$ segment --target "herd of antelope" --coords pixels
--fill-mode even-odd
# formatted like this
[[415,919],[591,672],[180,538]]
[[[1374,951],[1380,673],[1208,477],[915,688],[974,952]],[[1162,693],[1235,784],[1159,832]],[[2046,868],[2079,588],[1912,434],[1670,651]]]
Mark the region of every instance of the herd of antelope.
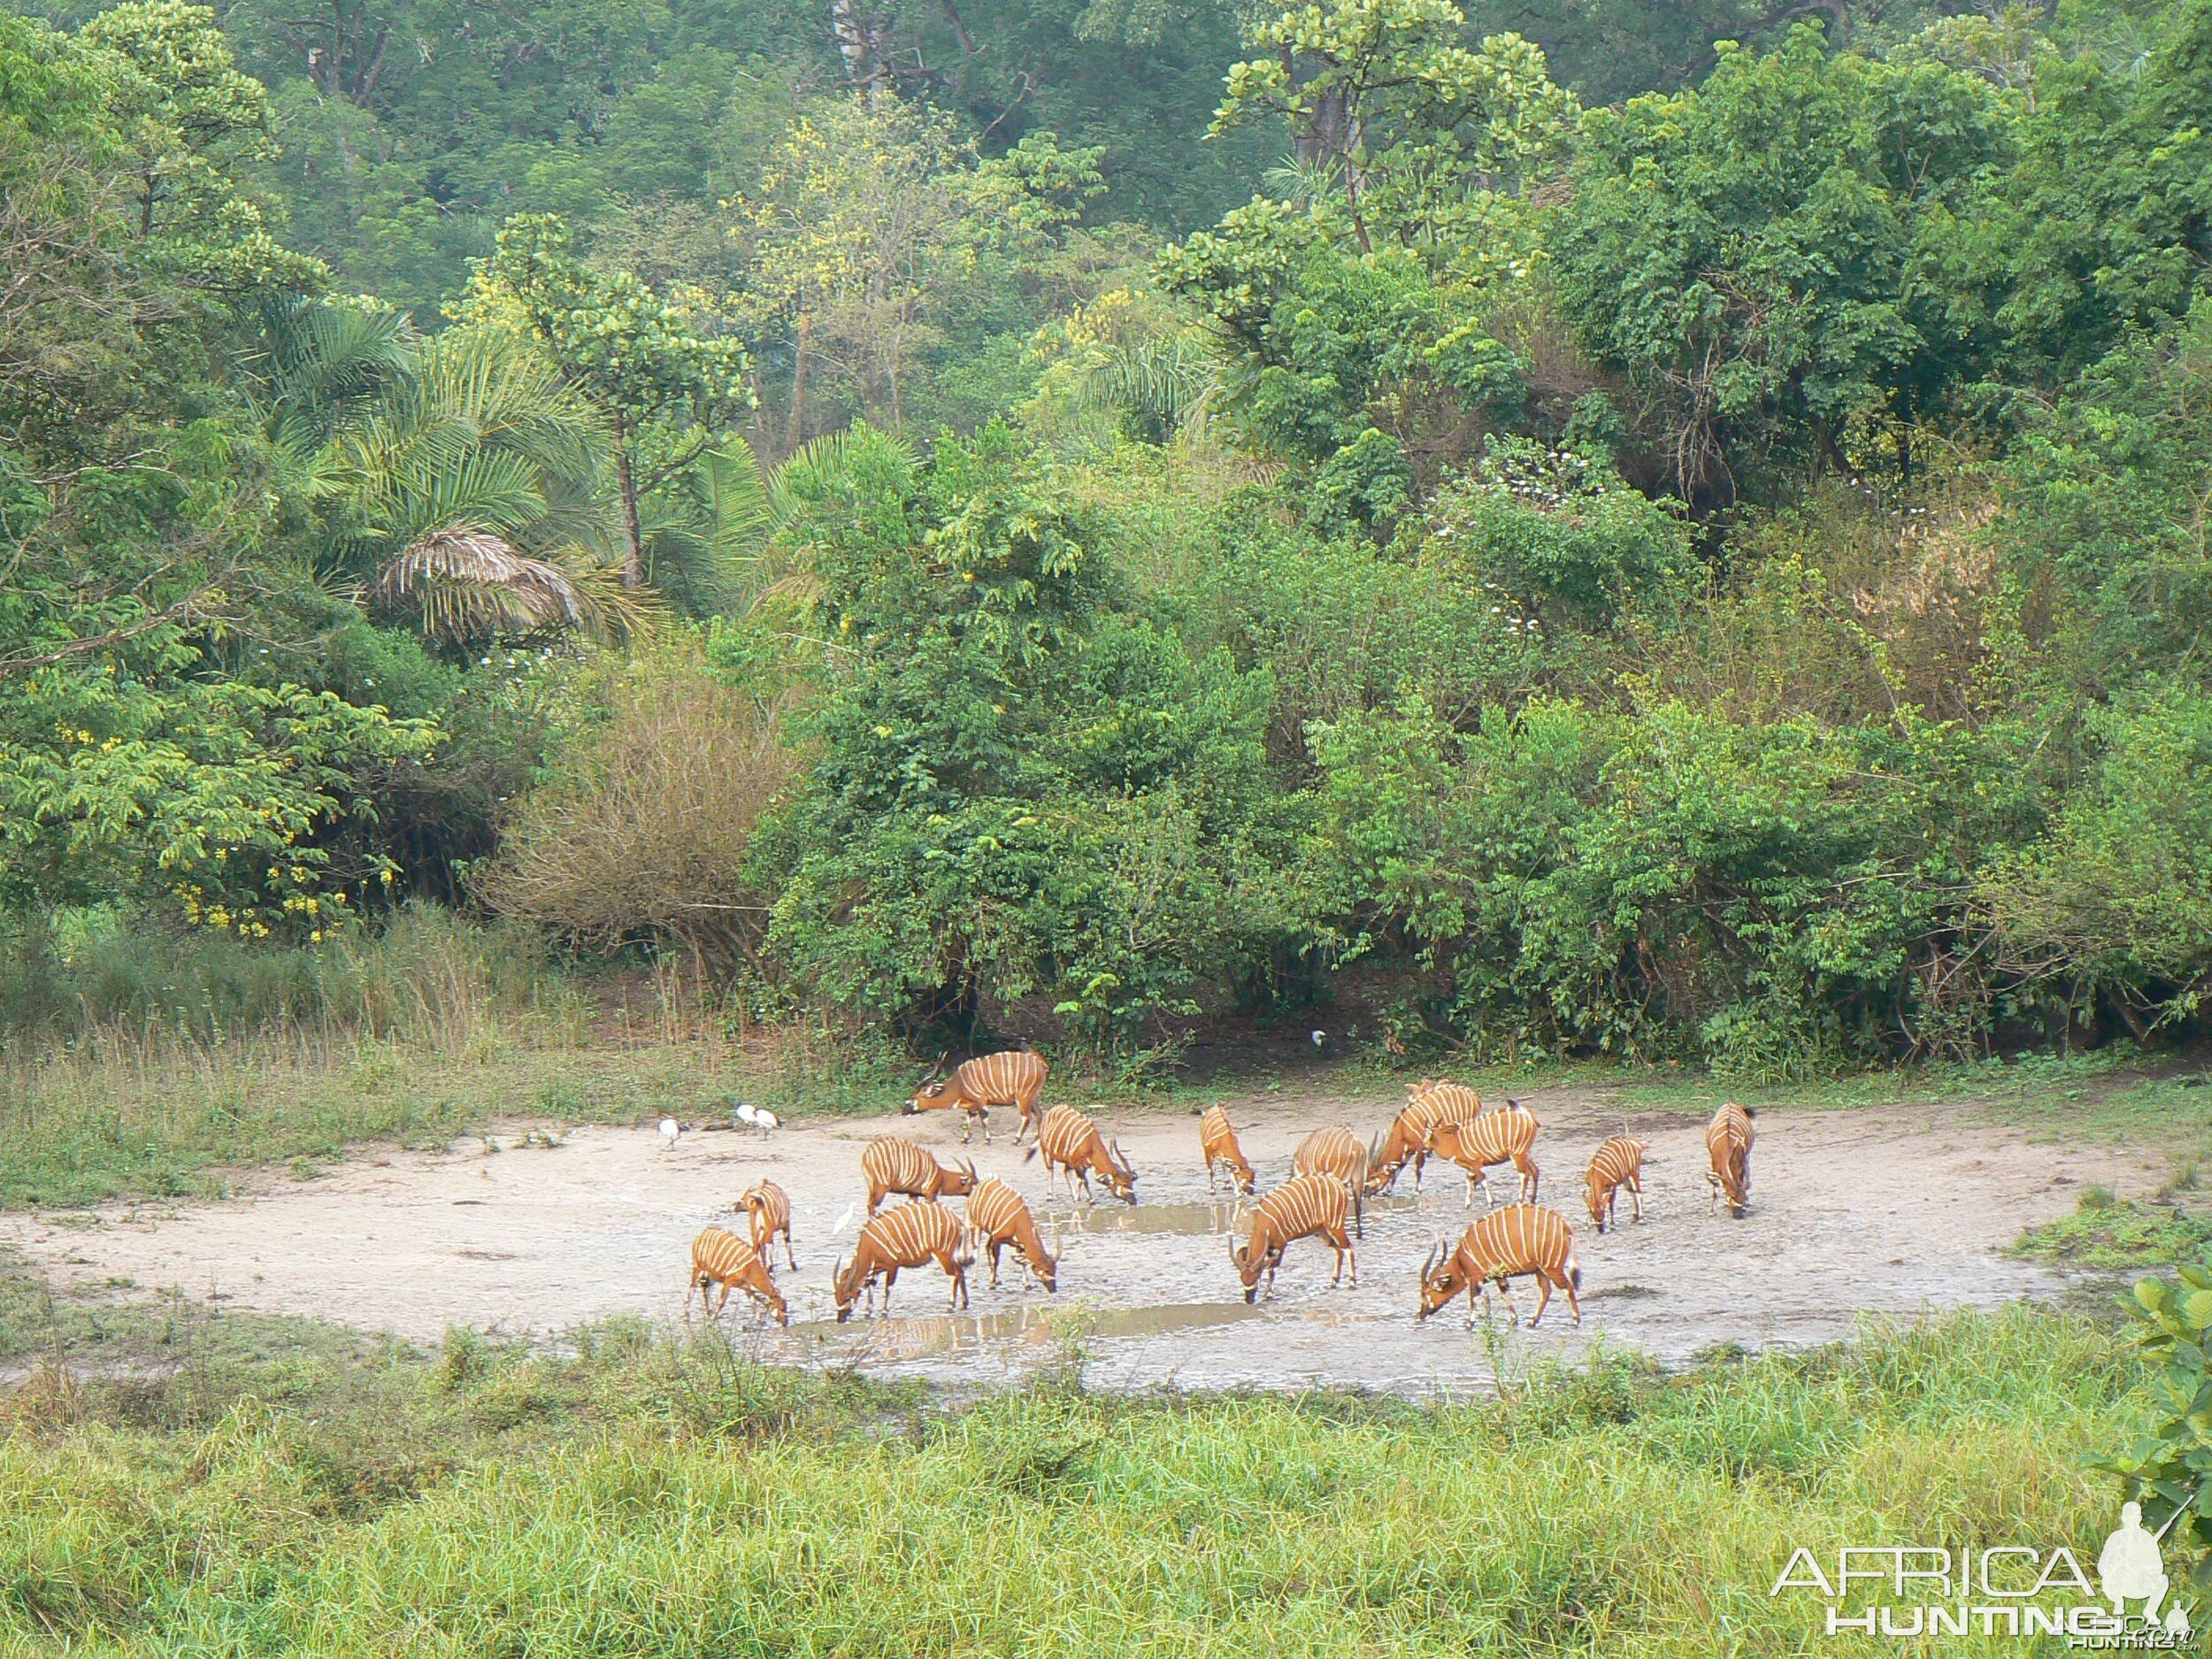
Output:
[[[1225,1176],[1240,1200],[1254,1200],[1241,1238],[1232,1236],[1228,1252],[1248,1304],[1269,1292],[1289,1245],[1317,1238],[1336,1254],[1332,1286],[1358,1275],[1356,1240],[1364,1236],[1363,1202],[1390,1191],[1409,1164],[1417,1194],[1432,1157],[1455,1164],[1464,1176],[1463,1209],[1481,1192],[1486,1210],[1451,1248],[1435,1242],[1419,1271],[1418,1317],[1425,1320],[1465,1294],[1470,1325],[1494,1285],[1517,1324],[1509,1281],[1525,1276],[1538,1281],[1537,1324],[1555,1290],[1563,1294],[1578,1325],[1580,1275],[1571,1225],[1561,1212],[1539,1203],[1541,1171],[1533,1153],[1541,1126],[1529,1108],[1512,1099],[1492,1110],[1463,1085],[1423,1079],[1384,1132],[1365,1143],[1342,1125],[1315,1130],[1295,1148],[1290,1178],[1263,1196],[1226,1109],[1211,1107],[1200,1118],[1200,1148],[1211,1192]],[[967,1268],[987,1253],[994,1289],[1010,1246],[1027,1279],[1056,1291],[1060,1258],[1047,1249],[1030,1204],[1006,1181],[979,1176],[971,1158],[947,1163],[918,1143],[895,1135],[872,1140],[860,1157],[867,1216],[850,1255],[837,1261],[832,1287],[839,1323],[858,1305],[886,1310],[900,1271],[934,1265],[949,1277],[952,1309],[968,1305]],[[1025,1154],[1088,1204],[1103,1193],[1134,1206],[1138,1177],[1117,1142],[1072,1106],[1040,1106],[1048,1064],[1024,1049],[991,1054],[924,1079],[903,1110],[959,1110],[964,1143],[978,1133],[990,1144],[989,1109],[1010,1108],[1018,1118],[1013,1144],[1034,1135]],[[788,1194],[763,1179],[739,1197],[749,1237],[710,1225],[695,1240],[684,1310],[695,1291],[717,1317],[734,1288],[785,1325],[789,1312],[768,1265],[777,1240],[793,1268]],[[1712,1205],[1740,1219],[1748,1203],[1754,1112],[1732,1102],[1717,1109],[1705,1131]],[[1617,1227],[1619,1194],[1629,1194],[1632,1221],[1641,1221],[1644,1142],[1624,1133],[1603,1141],[1585,1170],[1585,1205],[1598,1233]],[[1496,1209],[1488,1172],[1509,1164],[1518,1182],[1512,1202]],[[963,1200],[958,1216],[939,1201]]]

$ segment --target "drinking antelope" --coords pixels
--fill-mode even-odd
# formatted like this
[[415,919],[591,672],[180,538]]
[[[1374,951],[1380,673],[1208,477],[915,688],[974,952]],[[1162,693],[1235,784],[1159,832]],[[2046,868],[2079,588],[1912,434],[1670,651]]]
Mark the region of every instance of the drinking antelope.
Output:
[[1202,1154],[1205,1159],[1210,1191],[1217,1191],[1216,1164],[1227,1168],[1237,1191],[1249,1195],[1256,1184],[1254,1171],[1243,1154],[1225,1107],[1209,1107],[1201,1118],[1200,1130]]
[[1586,1173],[1586,1202],[1590,1215],[1601,1235],[1614,1223],[1617,1193],[1624,1187],[1632,1194],[1632,1221],[1641,1221],[1640,1173],[1645,1145],[1641,1141],[1624,1135],[1608,1138],[1596,1150]]
[[969,1233],[989,1254],[992,1288],[998,1287],[1002,1252],[1010,1242],[1028,1275],[1035,1277],[1048,1292],[1056,1291],[1057,1258],[1046,1252],[1030,1207],[1013,1188],[995,1178],[987,1178],[967,1196],[964,1213]]
[[742,1288],[751,1299],[772,1313],[781,1324],[789,1325],[787,1303],[774,1285],[765,1263],[751,1245],[719,1226],[710,1226],[695,1236],[691,1251],[691,1266],[684,1303],[684,1319],[689,1323],[691,1297],[696,1291],[703,1312],[706,1309],[708,1287],[718,1285],[721,1292],[709,1317],[718,1319],[733,1287]]
[[885,1196],[895,1194],[926,1200],[966,1194],[972,1191],[977,1179],[972,1163],[965,1159],[950,1167],[941,1164],[930,1151],[912,1141],[887,1135],[872,1141],[862,1155],[861,1168],[868,1184],[867,1215],[873,1217]]
[[1363,1238],[1363,1194],[1369,1187],[1372,1174],[1371,1148],[1363,1147],[1349,1129],[1341,1126],[1315,1130],[1302,1140],[1294,1152],[1293,1174],[1325,1174],[1343,1181],[1351,1197],[1351,1211],[1356,1234]]
[[795,1268],[795,1258],[792,1256],[790,1234],[791,1207],[787,1194],[774,1182],[764,1179],[757,1181],[740,1196],[736,1206],[748,1214],[752,1248],[764,1257],[775,1238],[780,1234],[785,1244],[787,1265]]
[[1749,1157],[1755,1133],[1753,1120],[1756,1113],[1734,1102],[1722,1104],[1709,1124],[1706,1137],[1709,1164],[1709,1181],[1714,1207],[1725,1198],[1732,1218],[1742,1218],[1746,1212],[1750,1182]]
[[981,1126],[986,1145],[991,1141],[987,1111],[991,1105],[1012,1106],[1018,1117],[1014,1143],[1020,1144],[1024,1132],[1036,1121],[1040,1096],[1049,1067],[1041,1056],[1025,1050],[1005,1050],[968,1060],[956,1068],[949,1080],[942,1077],[942,1060],[924,1078],[904,1110],[908,1114],[958,1107],[963,1115],[962,1141],[967,1141],[974,1127]]
[[1434,1151],[1461,1166],[1466,1176],[1465,1206],[1471,1205],[1479,1182],[1486,1204],[1492,1202],[1486,1172],[1491,1165],[1510,1162],[1521,1176],[1519,1202],[1531,1203],[1537,1198],[1540,1171],[1530,1152],[1540,1125],[1531,1111],[1509,1099],[1503,1109],[1465,1122],[1440,1122],[1432,1133],[1431,1144]]
[[1433,1248],[1421,1268],[1419,1317],[1424,1320],[1443,1308],[1464,1289],[1469,1300],[1469,1326],[1473,1325],[1478,1290],[1486,1301],[1490,1285],[1494,1282],[1517,1325],[1518,1314],[1510,1296],[1509,1278],[1525,1273],[1537,1277],[1540,1300],[1531,1327],[1540,1322],[1555,1286],[1566,1294],[1577,1324],[1580,1321],[1578,1294],[1581,1280],[1571,1226],[1556,1210],[1532,1204],[1516,1204],[1493,1212],[1470,1225],[1449,1256]]
[[1336,1271],[1330,1283],[1333,1287],[1342,1280],[1348,1259],[1353,1286],[1356,1286],[1356,1254],[1346,1225],[1352,1200],[1350,1189],[1334,1174],[1312,1173],[1296,1176],[1260,1200],[1251,1218],[1247,1240],[1241,1243],[1231,1240],[1230,1257],[1239,1274],[1248,1304],[1256,1301],[1263,1274],[1271,1294],[1274,1275],[1288,1243],[1310,1236],[1321,1236],[1336,1251]]
[[1117,1142],[1103,1139],[1091,1118],[1063,1103],[1046,1110],[1038,1126],[1037,1141],[1024,1154],[1025,1164],[1041,1151],[1048,1171],[1057,1169],[1065,1176],[1071,1198],[1079,1179],[1085,1202],[1092,1202],[1091,1178],[1096,1176],[1113,1195],[1134,1206],[1136,1174],[1123,1156]]
[[1409,1088],[1408,1104],[1396,1115],[1376,1152],[1379,1190],[1391,1187],[1408,1162],[1413,1164],[1416,1191],[1419,1192],[1424,1167],[1434,1152],[1430,1140],[1438,1124],[1471,1119],[1481,1115],[1481,1099],[1473,1090],[1457,1084],[1425,1079]]
[[948,1274],[951,1284],[950,1307],[956,1310],[968,1305],[963,1228],[958,1219],[933,1202],[918,1202],[887,1210],[864,1224],[849,1262],[840,1261],[834,1269],[833,1286],[838,1322],[845,1323],[864,1290],[872,1293],[877,1279],[882,1280],[882,1310],[887,1314],[889,1294],[901,1268],[917,1268],[933,1260]]

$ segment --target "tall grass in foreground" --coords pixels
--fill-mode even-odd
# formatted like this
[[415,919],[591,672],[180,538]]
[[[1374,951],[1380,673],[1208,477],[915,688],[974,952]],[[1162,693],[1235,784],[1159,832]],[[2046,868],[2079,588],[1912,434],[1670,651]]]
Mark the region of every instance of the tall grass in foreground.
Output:
[[[2021,1308],[1868,1333],[1859,1343],[1665,1376],[1617,1358],[1540,1377],[1504,1400],[1438,1409],[1333,1395],[1131,1401],[1049,1386],[933,1414],[917,1395],[750,1366],[707,1338],[687,1348],[628,1325],[562,1359],[459,1340],[434,1360],[382,1355],[297,1362],[248,1394],[251,1367],[180,1420],[119,1385],[81,1384],[65,1426],[23,1427],[0,1444],[0,1635],[12,1653],[530,1655],[534,1658],[970,1655],[1044,1659],[1466,1655],[1695,1655],[1871,1651],[1822,1634],[1816,1604],[1767,1594],[1791,1547],[1969,1540],[2095,1546],[2117,1494],[2077,1462],[2131,1427],[2132,1371],[2110,1336],[2081,1318]],[[2039,1652],[2032,1642],[1884,1642],[1886,1653]]]

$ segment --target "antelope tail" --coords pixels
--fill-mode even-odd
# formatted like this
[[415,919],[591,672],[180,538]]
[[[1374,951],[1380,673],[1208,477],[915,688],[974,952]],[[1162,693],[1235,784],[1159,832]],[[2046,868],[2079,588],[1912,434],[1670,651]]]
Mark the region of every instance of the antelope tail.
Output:
[[1033,1141],[1025,1149],[1022,1161],[1025,1164],[1035,1157],[1039,1150],[1039,1143]]

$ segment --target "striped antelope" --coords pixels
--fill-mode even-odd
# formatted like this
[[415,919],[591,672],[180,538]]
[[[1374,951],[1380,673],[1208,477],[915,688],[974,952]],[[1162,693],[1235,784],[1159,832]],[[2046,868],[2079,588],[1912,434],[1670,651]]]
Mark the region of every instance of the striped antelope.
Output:
[[1481,1099],[1473,1090],[1457,1084],[1425,1079],[1409,1088],[1408,1102],[1394,1120],[1376,1153],[1379,1187],[1388,1188],[1409,1161],[1413,1164],[1416,1192],[1419,1192],[1424,1167],[1435,1150],[1430,1143],[1435,1127],[1441,1123],[1464,1121],[1481,1115]]
[[763,1179],[757,1181],[740,1196],[736,1206],[748,1214],[752,1247],[764,1257],[776,1237],[780,1235],[785,1244],[787,1265],[795,1269],[795,1258],[792,1256],[790,1234],[791,1207],[787,1194],[774,1182]]
[[1742,1218],[1746,1212],[1750,1183],[1749,1156],[1755,1136],[1753,1110],[1731,1102],[1719,1107],[1709,1123],[1705,1135],[1710,1166],[1709,1179],[1714,1207],[1724,1198],[1732,1218]]
[[967,1197],[964,1215],[971,1238],[989,1253],[992,1288],[998,1287],[1002,1249],[1010,1242],[1027,1275],[1036,1278],[1047,1292],[1056,1292],[1057,1258],[1045,1251],[1033,1213],[1025,1200],[1009,1185],[994,1178],[986,1178]]
[[1064,1103],[1048,1110],[1039,1124],[1037,1140],[1024,1154],[1024,1163],[1041,1152],[1048,1172],[1056,1169],[1066,1178],[1071,1199],[1079,1179],[1085,1202],[1093,1202],[1091,1178],[1096,1176],[1113,1195],[1134,1206],[1136,1175],[1117,1145],[1102,1136],[1092,1118]]
[[1509,1161],[1521,1176],[1519,1202],[1531,1204],[1537,1198],[1540,1171],[1530,1151],[1540,1126],[1532,1112],[1510,1099],[1502,1110],[1464,1122],[1442,1122],[1432,1131],[1431,1143],[1434,1151],[1461,1166],[1467,1179],[1463,1206],[1471,1205],[1478,1183],[1481,1186],[1486,1204],[1493,1202],[1486,1177],[1487,1167]]
[[950,1307],[956,1310],[967,1305],[965,1240],[962,1224],[952,1213],[931,1201],[901,1205],[872,1218],[864,1225],[849,1261],[841,1261],[834,1268],[833,1287],[839,1323],[846,1322],[864,1291],[869,1292],[872,1312],[873,1289],[879,1278],[882,1283],[882,1310],[887,1315],[889,1294],[901,1268],[918,1268],[933,1260],[948,1274],[951,1283]]
[[1356,1286],[1356,1254],[1346,1225],[1352,1200],[1349,1187],[1334,1174],[1309,1173],[1296,1176],[1260,1200],[1251,1217],[1247,1240],[1230,1242],[1230,1257],[1240,1276],[1248,1305],[1257,1301],[1263,1273],[1271,1295],[1275,1274],[1288,1243],[1310,1236],[1320,1236],[1334,1248],[1337,1259],[1332,1288],[1342,1279],[1348,1259],[1353,1286]]
[[697,1235],[692,1246],[690,1271],[684,1304],[684,1319],[689,1323],[691,1297],[697,1292],[703,1311],[706,1310],[709,1287],[718,1286],[721,1292],[709,1317],[718,1318],[733,1288],[741,1288],[787,1326],[789,1316],[785,1300],[776,1288],[764,1261],[751,1245],[720,1226],[709,1226]]
[[1317,1130],[1306,1136],[1294,1151],[1293,1175],[1325,1174],[1343,1181],[1351,1197],[1351,1213],[1356,1234],[1363,1238],[1363,1194],[1370,1187],[1373,1169],[1371,1148],[1363,1146],[1348,1128],[1339,1126]]
[[1494,1282],[1515,1324],[1518,1323],[1509,1285],[1509,1278],[1525,1273],[1538,1278],[1539,1302],[1531,1327],[1540,1322],[1555,1286],[1566,1294],[1577,1324],[1580,1322],[1578,1293],[1582,1280],[1571,1226],[1556,1210],[1529,1204],[1516,1204],[1493,1212],[1471,1225],[1448,1256],[1440,1246],[1431,1250],[1421,1269],[1419,1317],[1423,1320],[1448,1305],[1463,1289],[1469,1299],[1469,1326],[1472,1326],[1478,1291],[1486,1300],[1490,1285]]
[[1217,1106],[1207,1109],[1201,1119],[1200,1134],[1209,1179],[1210,1192],[1217,1190],[1216,1173],[1217,1164],[1225,1168],[1232,1177],[1236,1190],[1248,1196],[1256,1186],[1256,1174],[1242,1151],[1225,1107]]
[[1005,1050],[972,1059],[956,1068],[949,1079],[942,1078],[942,1060],[924,1078],[904,1110],[909,1115],[957,1107],[963,1114],[962,1141],[967,1141],[973,1129],[980,1125],[987,1146],[991,1141],[987,1112],[991,1105],[1011,1106],[1018,1113],[1016,1145],[1037,1119],[1040,1096],[1049,1067],[1041,1056],[1025,1050]]
[[968,1194],[978,1180],[972,1163],[965,1159],[948,1168],[927,1149],[902,1138],[886,1136],[873,1139],[862,1154],[861,1167],[868,1185],[867,1215],[872,1217],[886,1196],[894,1194],[926,1200]]
[[1615,1214],[1618,1191],[1624,1187],[1632,1197],[1633,1221],[1641,1221],[1640,1177],[1645,1144],[1640,1141],[1624,1135],[1608,1138],[1595,1151],[1586,1174],[1586,1202],[1590,1215],[1601,1235],[1617,1223]]

